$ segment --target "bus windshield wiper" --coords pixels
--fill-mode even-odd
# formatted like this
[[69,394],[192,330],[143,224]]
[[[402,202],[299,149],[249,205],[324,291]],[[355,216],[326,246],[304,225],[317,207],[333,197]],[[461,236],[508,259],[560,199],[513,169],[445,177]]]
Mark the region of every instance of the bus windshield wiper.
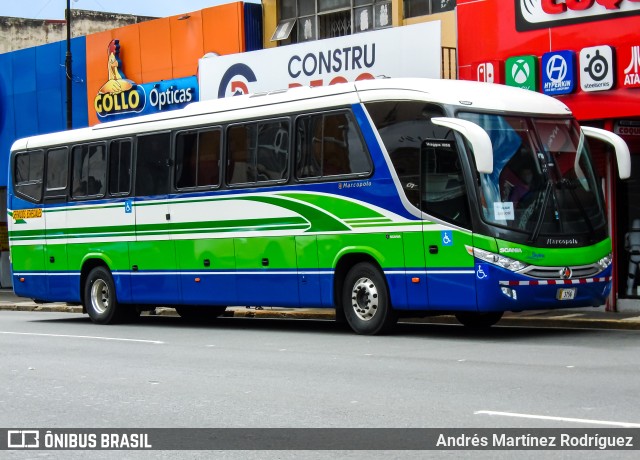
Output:
[[593,234],[594,228],[592,223],[582,203],[575,192],[576,186],[573,181],[567,178],[563,178],[559,183],[559,186],[569,191],[569,193],[583,218],[589,229],[590,234]]
[[541,202],[541,206],[535,208],[539,210],[539,215],[532,233],[530,239],[529,237],[529,242],[535,242],[539,235],[542,225],[544,218],[545,213],[549,199],[553,186],[552,181],[548,180],[546,187],[542,196]]

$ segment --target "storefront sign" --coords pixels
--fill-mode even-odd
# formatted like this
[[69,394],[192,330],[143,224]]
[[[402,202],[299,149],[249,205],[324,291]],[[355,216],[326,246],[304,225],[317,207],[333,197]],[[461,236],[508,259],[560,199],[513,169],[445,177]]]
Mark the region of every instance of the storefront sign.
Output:
[[624,136],[640,136],[640,121],[632,120],[618,120],[614,125],[614,132],[619,135]]
[[[381,77],[416,77],[441,78],[441,25],[439,21],[362,33],[343,37],[321,40],[233,55],[205,57],[199,60],[200,99],[204,100],[249,93],[269,91],[299,86],[322,86],[351,81]],[[418,53],[415,47],[416,42],[421,44]]]
[[537,56],[518,56],[516,57],[507,58],[505,65],[505,79],[506,85],[517,87],[534,91],[536,91],[538,86],[537,75]]
[[120,44],[118,39],[111,41],[108,46],[108,80],[99,90],[94,100],[94,108],[100,121],[111,121],[129,117],[140,114],[148,114],[180,108],[191,102],[198,100],[197,77],[191,77],[144,84],[138,84],[126,78],[120,58]]
[[603,91],[611,89],[614,84],[614,57],[613,48],[609,46],[595,46],[582,49],[579,55],[580,83],[581,89],[586,92]]
[[502,61],[484,61],[486,62],[475,63],[472,65],[474,69],[474,74],[478,82],[497,83],[504,84],[504,77],[502,69]]
[[146,96],[144,90],[131,80],[127,79],[122,68],[122,63],[120,59],[120,45],[119,40],[115,39],[107,45],[107,81],[102,85],[94,99],[94,108],[99,117],[103,118],[112,115],[116,115],[130,113],[137,113],[142,111],[146,102]]
[[616,17],[635,15],[640,15],[640,0],[515,0],[516,12],[516,30],[521,31],[553,27],[584,22],[609,19]]
[[550,52],[542,55],[542,89],[545,94],[550,95],[559,95],[571,93],[575,87],[575,55],[573,51],[565,50],[564,51]]
[[619,74],[620,86],[626,88],[640,88],[640,44],[630,46],[625,46],[618,49],[619,61]]

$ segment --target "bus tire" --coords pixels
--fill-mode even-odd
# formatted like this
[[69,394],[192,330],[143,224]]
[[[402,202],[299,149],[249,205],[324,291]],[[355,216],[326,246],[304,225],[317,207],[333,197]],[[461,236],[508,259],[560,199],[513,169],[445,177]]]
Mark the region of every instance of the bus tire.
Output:
[[226,310],[226,306],[176,306],[175,309],[179,316],[186,321],[191,322],[208,322],[214,320],[223,315]]
[[344,282],[342,307],[348,324],[357,334],[372,335],[387,332],[396,324],[398,318],[397,314],[391,307],[387,285],[384,276],[378,268],[367,262],[362,262],[353,266],[348,272]]
[[496,324],[503,316],[503,312],[488,312],[484,313],[472,312],[460,312],[455,314],[457,320],[466,327],[474,329],[486,329]]
[[85,309],[92,321],[97,324],[113,324],[121,322],[126,319],[127,315],[124,305],[120,305],[117,300],[115,286],[110,272],[106,267],[99,266],[92,269],[85,281],[84,294],[84,303]]

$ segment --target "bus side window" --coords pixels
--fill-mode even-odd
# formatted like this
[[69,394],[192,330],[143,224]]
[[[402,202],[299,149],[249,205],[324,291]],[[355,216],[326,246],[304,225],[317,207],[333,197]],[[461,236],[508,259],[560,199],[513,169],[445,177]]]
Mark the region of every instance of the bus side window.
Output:
[[176,189],[199,187],[209,187],[219,185],[219,172],[221,137],[221,133],[219,129],[178,133],[176,140],[176,162],[175,173]]
[[106,150],[104,144],[95,144],[91,145],[73,146],[72,155],[72,198],[78,198],[97,197],[104,196],[106,189]]
[[109,193],[112,195],[128,195],[131,189],[132,144],[131,140],[116,140],[112,142],[109,147]]
[[309,178],[321,176],[322,147],[320,141],[322,134],[322,116],[303,116],[296,119],[296,176],[299,178]]
[[138,136],[137,141],[135,183],[135,196],[164,195],[169,194],[170,186],[170,172],[171,136],[169,132]]
[[350,113],[341,112],[314,115],[299,117],[296,123],[296,172],[298,178],[305,178],[369,174],[372,170],[372,164],[368,152],[354,120]]
[[289,123],[283,120],[279,121],[260,123],[258,127],[258,134],[256,163],[257,181],[263,181],[278,180],[285,179],[287,175],[287,168],[289,160]]
[[66,192],[68,184],[68,171],[69,167],[68,162],[68,148],[66,147],[61,148],[51,149],[47,151],[46,160],[46,170],[45,195],[49,197],[56,196],[64,196],[66,199]]
[[16,193],[29,201],[39,203],[42,198],[42,192],[44,168],[44,152],[41,150],[37,151],[20,153],[15,156],[14,177],[14,188]]
[[237,184],[253,182],[250,169],[250,152],[251,132],[254,130],[248,129],[254,125],[241,125],[237,126],[233,126],[228,129],[227,142],[227,182],[230,184]]

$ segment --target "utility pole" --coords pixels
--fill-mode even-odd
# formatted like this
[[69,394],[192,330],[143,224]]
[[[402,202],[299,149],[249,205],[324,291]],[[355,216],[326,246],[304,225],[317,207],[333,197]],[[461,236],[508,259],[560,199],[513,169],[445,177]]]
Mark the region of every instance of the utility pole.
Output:
[[65,68],[66,80],[66,90],[67,128],[68,130],[72,129],[72,65],[71,42],[71,15],[70,0],[66,0],[66,51]]

